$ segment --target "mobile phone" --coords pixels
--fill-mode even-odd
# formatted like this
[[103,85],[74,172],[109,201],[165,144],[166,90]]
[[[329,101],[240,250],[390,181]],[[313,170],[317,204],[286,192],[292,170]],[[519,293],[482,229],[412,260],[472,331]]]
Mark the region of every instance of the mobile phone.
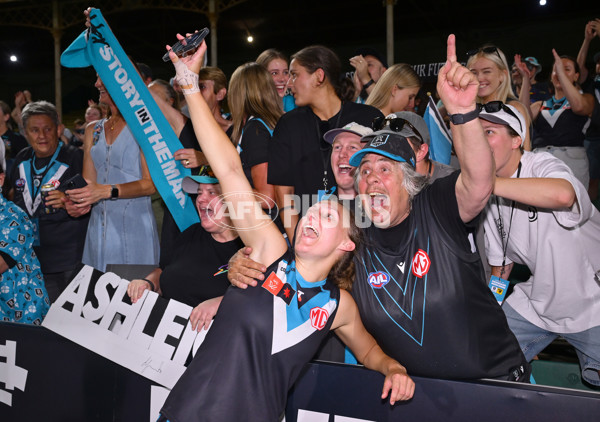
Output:
[[83,177],[78,173],[66,181],[61,184],[57,189],[63,192],[69,190],[81,188],[87,186],[87,183]]
[[[173,45],[171,49],[178,57],[185,57],[194,53],[195,51],[209,33],[209,28],[205,28],[200,31],[194,33]],[[163,61],[166,62],[170,61],[169,53],[168,52],[163,55]]]

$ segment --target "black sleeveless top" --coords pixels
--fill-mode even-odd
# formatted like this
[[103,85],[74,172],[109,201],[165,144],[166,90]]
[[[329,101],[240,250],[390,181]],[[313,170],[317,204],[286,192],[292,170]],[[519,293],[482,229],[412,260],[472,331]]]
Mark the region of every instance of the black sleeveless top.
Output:
[[532,143],[534,148],[549,146],[564,147],[584,147],[585,133],[589,124],[589,117],[578,115],[573,112],[570,104],[565,96],[560,101],[553,97],[543,102],[538,116],[534,123],[534,127]]
[[269,266],[264,283],[245,289],[229,288],[221,304],[212,326],[194,358],[171,392],[160,412],[172,422],[207,421],[277,421],[284,411],[288,391],[297,378],[304,365],[312,358],[331,326],[336,314],[339,301],[339,288],[325,280],[314,283],[305,282],[295,269],[292,253],[289,249],[284,256]]

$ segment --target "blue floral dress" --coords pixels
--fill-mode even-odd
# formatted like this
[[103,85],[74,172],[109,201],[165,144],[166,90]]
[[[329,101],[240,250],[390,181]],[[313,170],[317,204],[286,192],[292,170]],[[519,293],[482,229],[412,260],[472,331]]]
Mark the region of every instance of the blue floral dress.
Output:
[[9,268],[0,275],[0,318],[4,321],[16,322],[40,325],[50,306],[50,302],[46,290],[38,259],[33,249],[34,233],[34,227],[27,214],[12,202],[7,200],[0,194],[0,251]]

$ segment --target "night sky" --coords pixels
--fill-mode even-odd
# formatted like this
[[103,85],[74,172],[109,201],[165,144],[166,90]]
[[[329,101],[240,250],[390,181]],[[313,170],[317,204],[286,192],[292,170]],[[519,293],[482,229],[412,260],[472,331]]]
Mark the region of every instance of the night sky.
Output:
[[[542,78],[547,76],[552,64],[551,48],[556,48],[560,54],[576,56],[583,39],[585,23],[595,17],[600,17],[600,1],[548,0],[548,6],[540,7],[539,0],[506,0],[497,4],[489,1],[455,0],[399,0],[394,9],[395,37],[395,63],[428,64],[445,60],[445,40],[449,33],[456,33],[459,59],[466,60],[465,52],[490,41],[502,48],[511,61],[515,53],[537,57],[543,66]],[[375,47],[385,55],[386,13],[382,0],[301,0],[295,1],[249,0],[221,12],[218,23],[218,63],[228,76],[242,63],[254,60],[263,49],[275,47],[290,55],[308,44],[323,44],[332,48],[339,54],[346,71],[352,70],[347,61],[358,46]],[[116,6],[127,4],[155,5],[161,2],[151,0],[107,1],[89,2],[72,0],[61,2],[70,8],[71,14],[81,12],[81,22],[65,29],[61,42],[62,51],[84,30],[83,9],[88,5],[99,7],[126,52],[136,60],[144,62],[152,67],[157,77],[168,79],[173,73],[170,64],[161,61],[165,43],[173,42],[175,34],[209,26],[208,18],[204,15],[174,10],[148,8],[144,9],[113,11]],[[3,21],[0,27],[0,98],[12,104],[14,92],[30,88],[35,99],[54,100],[53,39],[48,31],[16,25]],[[93,86],[95,72],[91,69],[63,69],[63,106],[65,113],[85,107],[86,98],[98,98]],[[8,8],[27,6],[38,16],[50,1],[0,1],[0,15]],[[600,50],[600,37],[591,42],[590,56]],[[16,64],[9,61],[10,54],[16,54],[21,59]],[[245,41],[249,32],[256,39],[252,45]],[[185,3],[171,0],[170,4]]]

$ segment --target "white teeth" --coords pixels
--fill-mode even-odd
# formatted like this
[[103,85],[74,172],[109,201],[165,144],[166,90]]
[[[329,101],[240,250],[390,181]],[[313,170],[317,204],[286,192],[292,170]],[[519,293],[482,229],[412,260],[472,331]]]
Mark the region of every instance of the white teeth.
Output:
[[351,172],[353,168],[352,166],[345,164],[339,164],[338,167],[340,173],[343,174],[347,174]]
[[317,229],[314,226],[310,225],[306,225],[303,229],[303,235],[311,237],[313,236],[315,237],[319,237],[319,233]]

